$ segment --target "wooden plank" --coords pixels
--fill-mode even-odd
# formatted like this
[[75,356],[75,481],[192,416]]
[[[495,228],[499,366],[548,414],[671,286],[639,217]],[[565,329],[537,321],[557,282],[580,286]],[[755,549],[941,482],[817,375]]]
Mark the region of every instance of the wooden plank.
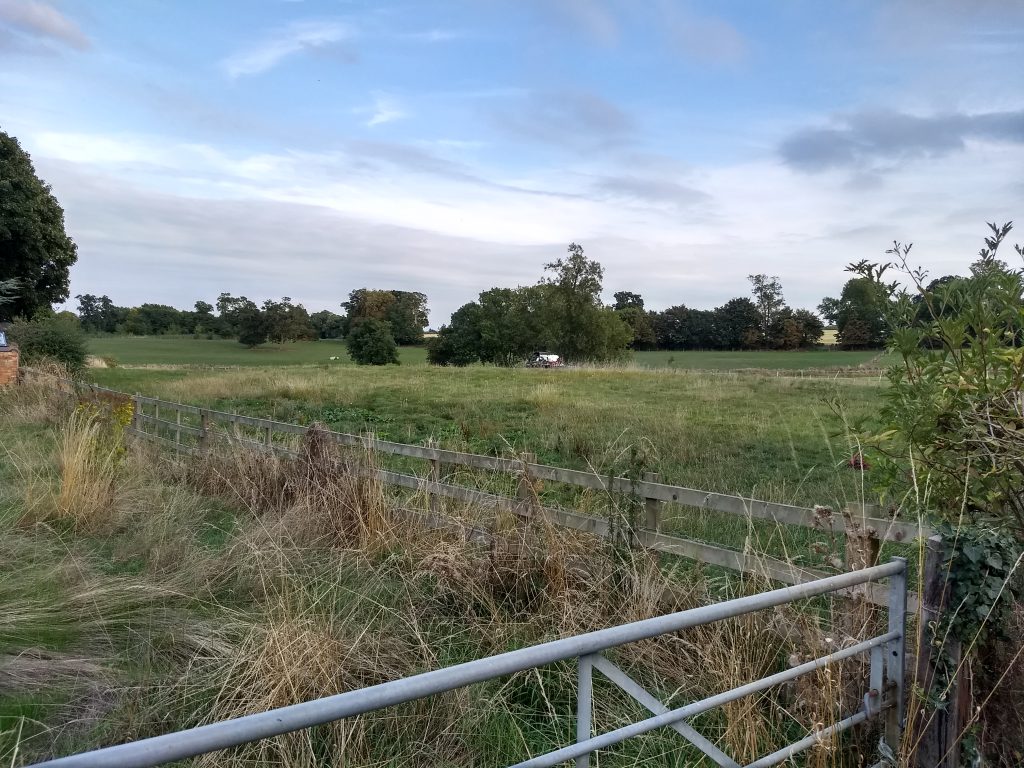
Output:
[[149,433],[128,427],[124,430],[126,434],[167,446],[179,451],[189,454],[198,454],[199,450],[191,446],[183,445],[171,440],[152,433]]
[[166,427],[182,433],[197,437],[202,436],[202,429],[162,419],[142,413],[140,413],[138,418],[142,421],[160,426]]
[[[526,468],[531,477],[600,491],[637,494],[652,504],[659,501],[734,515],[835,532],[846,532],[846,519],[839,513],[823,516],[808,508],[677,486],[647,480],[637,481],[619,477],[610,478],[591,472],[531,463]],[[371,448],[382,453],[442,462],[448,464],[511,473],[522,471],[524,465],[520,460],[446,450],[430,446],[418,446],[374,439]],[[881,511],[877,506],[865,504],[855,522],[860,526],[874,530],[881,539],[908,542],[931,534],[930,528],[913,523],[880,517]],[[265,419],[199,408],[152,398],[140,398],[140,402],[196,414],[205,413],[214,420],[294,434],[304,434],[309,427]],[[327,433],[331,440],[341,445],[371,447],[371,441],[363,436],[331,431]]]
[[[738,516],[769,520],[779,523],[842,532],[846,530],[846,521],[840,513],[833,513],[828,520],[823,520],[813,509],[647,481],[604,477],[595,473],[543,465],[530,465],[529,471],[534,477],[596,490],[629,494],[634,493],[643,498],[721,512]],[[914,523],[866,517],[858,517],[856,523],[875,529],[880,537],[895,541],[908,541],[930,534],[929,530]]]
[[195,415],[199,415],[202,409],[198,407],[184,404],[161,400],[161,399],[142,396],[137,397],[141,403],[165,408],[169,410],[175,410],[184,413]]

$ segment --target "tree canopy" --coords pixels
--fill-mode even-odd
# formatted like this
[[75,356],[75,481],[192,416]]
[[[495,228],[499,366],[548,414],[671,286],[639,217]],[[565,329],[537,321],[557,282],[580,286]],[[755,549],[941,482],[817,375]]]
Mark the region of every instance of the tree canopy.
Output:
[[348,301],[342,303],[342,307],[346,309],[346,330],[354,325],[356,320],[373,318],[389,323],[392,334],[397,344],[404,345],[422,344],[423,332],[428,322],[427,296],[422,293],[397,290],[385,290],[361,288],[350,292]]
[[69,298],[69,270],[77,258],[77,247],[65,230],[63,210],[52,193],[51,188],[37,177],[30,158],[15,138],[0,131],[0,282],[18,280],[17,293],[0,305],[0,320],[18,317],[32,318],[41,310]]
[[574,243],[569,246],[568,257],[545,265],[546,274],[537,285],[514,288],[494,288],[480,293],[477,301],[464,305],[453,315],[451,324],[441,327],[437,338],[431,341],[428,354],[431,362],[443,365],[463,365],[477,361],[505,366],[516,365],[534,351],[549,350],[570,361],[608,360],[622,354],[634,337],[633,329],[613,309],[602,304],[600,298],[603,270],[599,264],[586,258],[582,247]]

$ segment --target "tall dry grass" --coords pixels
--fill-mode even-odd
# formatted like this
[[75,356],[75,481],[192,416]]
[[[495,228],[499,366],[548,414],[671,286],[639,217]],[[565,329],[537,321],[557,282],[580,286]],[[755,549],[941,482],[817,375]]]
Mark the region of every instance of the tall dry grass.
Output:
[[[127,559],[140,561],[141,575],[124,584],[148,584],[152,592],[132,591],[135,603],[102,581],[95,608],[115,626],[169,601],[176,609],[165,614],[174,625],[152,634],[142,678],[115,686],[117,700],[104,714],[121,736],[133,738],[286,705],[558,637],[683,609],[765,586],[755,581],[726,582],[666,564],[621,542],[611,544],[534,519],[496,527],[477,538],[457,529],[419,530],[389,491],[373,478],[373,455],[339,449],[314,428],[293,460],[249,450],[216,450],[198,459],[170,457],[142,448],[117,457],[124,467],[100,478],[80,507],[61,506],[61,488],[81,488],[101,435],[82,411],[62,421],[53,455],[58,471],[45,507],[57,518],[75,521],[76,536],[115,535]],[[205,764],[308,766],[317,765],[497,765],[564,742],[570,729],[575,682],[571,665],[557,666],[203,759]],[[616,662],[667,701],[681,702],[731,688],[782,668],[793,657],[813,656],[846,642],[821,615],[787,607],[623,647],[612,654]],[[853,673],[823,678],[802,690],[789,689],[733,703],[699,722],[702,732],[739,760],[750,760],[776,748],[804,729],[830,725]],[[691,758],[675,734],[651,734],[613,754],[628,763]],[[234,527],[222,546],[200,543],[201,500],[213,498],[234,511]],[[613,693],[595,709],[596,730],[621,726],[630,706]],[[838,738],[812,754],[810,765],[854,766]],[[480,510],[447,509],[447,515],[479,523]],[[120,648],[95,653],[115,669]],[[183,600],[194,613],[182,622]]]

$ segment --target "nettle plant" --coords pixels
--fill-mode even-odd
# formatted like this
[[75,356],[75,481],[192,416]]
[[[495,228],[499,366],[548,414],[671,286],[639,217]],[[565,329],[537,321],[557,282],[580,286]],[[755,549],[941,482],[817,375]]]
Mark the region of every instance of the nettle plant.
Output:
[[[879,483],[907,512],[929,518],[946,541],[946,573],[950,575],[947,609],[932,635],[940,646],[947,637],[962,641],[966,651],[979,648],[1001,633],[1021,580],[1017,572],[1024,536],[1024,273],[996,257],[1013,225],[989,225],[991,231],[968,276],[933,279],[908,264],[911,246],[897,243],[888,251],[914,288],[895,294],[888,309],[889,351],[900,360],[888,371],[889,385],[880,414],[882,427],[868,437]],[[927,696],[940,707],[955,669],[944,669],[942,648],[937,654],[940,689]],[[1017,255],[1024,258],[1024,248],[1017,246]]]

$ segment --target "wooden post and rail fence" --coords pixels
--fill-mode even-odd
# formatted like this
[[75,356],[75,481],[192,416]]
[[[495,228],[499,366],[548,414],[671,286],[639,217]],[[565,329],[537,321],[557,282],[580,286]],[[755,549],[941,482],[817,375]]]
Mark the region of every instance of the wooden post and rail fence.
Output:
[[[907,612],[918,615],[918,680],[927,682],[931,671],[929,632],[946,599],[941,541],[926,525],[882,516],[879,508],[865,503],[839,514],[822,507],[807,508],[663,483],[657,473],[644,473],[642,479],[606,476],[593,472],[539,464],[533,454],[501,457],[443,449],[431,438],[425,446],[382,440],[372,434],[359,435],[323,430],[322,437],[340,446],[426,462],[423,476],[381,468],[368,470],[383,483],[427,495],[428,522],[437,527],[449,527],[442,513],[444,499],[511,515],[522,523],[536,517],[552,525],[606,538],[613,534],[610,519],[542,503],[536,484],[540,481],[613,494],[631,495],[643,501],[638,529],[631,531],[633,543],[653,554],[664,553],[792,585],[808,583],[834,574],[757,553],[732,549],[663,532],[665,505],[677,505],[741,518],[817,530],[845,537],[845,570],[859,570],[877,565],[882,541],[910,544],[919,539],[926,540],[918,579],[922,597],[908,591]],[[197,455],[213,450],[217,442],[297,458],[296,443],[311,427],[237,414],[59,379],[56,385],[76,395],[133,402],[133,416],[125,432],[182,454]],[[958,743],[965,725],[963,686],[954,685],[948,694],[951,708],[906,724],[916,749],[915,766],[954,768],[959,765]],[[515,482],[514,498],[448,482],[451,467],[511,475]],[[871,584],[847,590],[846,595],[880,606],[887,604],[886,591]],[[22,368],[25,377],[50,375]]]

